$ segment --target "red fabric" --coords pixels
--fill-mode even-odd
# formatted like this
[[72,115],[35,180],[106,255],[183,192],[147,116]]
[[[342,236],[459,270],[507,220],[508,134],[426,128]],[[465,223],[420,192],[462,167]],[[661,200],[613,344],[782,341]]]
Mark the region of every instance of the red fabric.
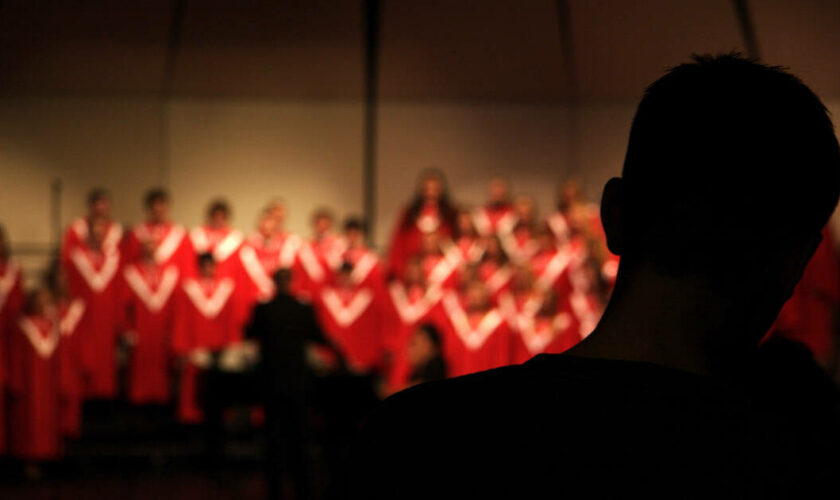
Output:
[[397,226],[392,235],[389,246],[388,259],[388,270],[391,276],[403,276],[407,261],[420,252],[423,234],[437,230],[444,239],[452,235],[452,225],[442,217],[437,206],[430,205],[423,208],[414,220],[408,220],[408,213],[405,209],[398,219]]
[[386,375],[389,388],[394,392],[405,387],[408,381],[411,370],[407,357],[407,347],[411,336],[417,327],[425,323],[432,323],[439,327],[440,314],[438,310],[441,295],[438,289],[427,289],[421,286],[407,287],[399,281],[392,281],[389,285],[383,302],[382,317],[382,339],[384,348],[390,360]]
[[333,281],[335,271],[342,265],[342,255],[344,251],[344,242],[342,238],[331,234],[323,236],[318,240],[310,240],[302,244],[298,253],[293,268],[292,292],[303,300],[312,301],[318,294],[321,288]]
[[454,243],[459,252],[461,261],[468,264],[474,264],[480,261],[484,253],[484,248],[479,239],[471,236],[462,236],[455,241]]
[[258,233],[253,233],[239,251],[239,256],[243,273],[241,281],[243,292],[245,311],[249,313],[256,303],[268,301],[274,296],[275,290],[273,279],[274,274],[278,269],[285,268],[290,269],[294,266],[300,244],[299,238],[289,233],[277,234],[267,239]]
[[823,240],[806,268],[801,280],[795,289],[792,297],[784,306],[772,329],[777,334],[805,344],[812,352],[817,360],[828,363],[835,352],[836,338],[835,314],[840,306],[840,270],[838,265],[836,249],[830,230],[826,227],[823,231]]
[[577,344],[582,339],[579,332],[580,324],[568,306],[569,301],[564,301],[567,306],[553,316],[540,316],[539,311],[543,304],[543,297],[538,293],[514,294],[506,291],[499,298],[500,308],[512,331],[511,358],[511,363],[520,364],[540,353],[561,353]]
[[[86,242],[89,232],[88,218],[80,217],[73,221],[64,233],[60,255],[61,261],[65,268],[69,266],[70,254],[74,248],[79,246],[88,247]],[[123,230],[121,226],[114,222],[112,222],[107,226],[105,240],[102,247],[106,250],[119,250],[123,243]]]
[[124,251],[124,263],[134,263],[142,258],[143,246],[148,241],[153,243],[155,250],[155,261],[158,265],[165,266],[172,264],[176,265],[181,276],[191,276],[195,274],[196,259],[195,254],[189,234],[183,226],[169,222],[154,224],[148,222],[136,225],[125,238]]
[[485,370],[509,364],[510,356],[510,330],[500,311],[494,308],[479,314],[471,314],[464,310],[461,300],[451,291],[444,296],[440,310],[442,316],[444,359],[446,360],[448,376],[458,376]]
[[486,205],[475,212],[474,220],[476,228],[480,235],[487,236],[494,234],[502,234],[510,232],[515,224],[517,218],[512,207],[509,203],[500,205]]
[[381,305],[373,289],[366,287],[351,286],[339,288],[329,285],[322,288],[313,302],[317,316],[323,330],[342,352],[350,364],[359,371],[366,372],[374,371],[380,368],[383,352],[383,344],[381,338]]
[[437,286],[447,289],[453,289],[457,287],[460,281],[460,267],[462,263],[459,254],[456,249],[453,247],[447,249],[446,254],[430,255],[424,256],[421,261],[422,268],[426,282],[431,286]]
[[479,278],[485,285],[492,302],[496,304],[500,294],[506,291],[510,288],[513,275],[513,271],[511,267],[507,265],[501,265],[491,260],[487,260],[479,264],[477,272]]
[[239,314],[235,297],[235,281],[229,277],[217,277],[206,279],[186,278],[175,294],[175,316],[173,338],[173,348],[176,354],[186,354],[192,350],[200,348],[212,350],[219,350],[242,339],[242,333],[237,326]]
[[61,454],[60,401],[60,385],[59,332],[54,322],[45,317],[22,316],[10,338],[11,362],[9,385],[11,400],[9,416],[10,432],[10,452],[17,457],[30,460],[46,460],[58,458]]
[[81,360],[84,382],[83,394],[88,398],[113,398],[117,393],[115,352],[117,335],[121,319],[119,303],[121,295],[119,274],[121,258],[119,250],[114,249],[103,252],[90,249],[84,241],[80,241],[68,253],[67,277],[72,298],[82,298],[86,306],[85,314],[78,330]]
[[77,330],[81,324],[86,309],[84,300],[77,298],[71,301],[60,300],[58,305],[59,317],[59,330],[61,334],[61,347],[59,351],[61,382],[60,428],[63,435],[74,438],[79,437],[81,430],[81,421],[82,413],[81,402],[83,395],[83,375],[80,355],[81,351]]
[[241,264],[238,253],[244,241],[242,233],[229,227],[217,228],[206,225],[202,225],[190,231],[190,241],[194,252],[193,261],[197,262],[196,255],[204,253],[211,253],[217,265],[216,272],[220,277],[230,277],[238,280],[241,272]]
[[20,265],[15,261],[10,259],[0,263],[0,387],[4,386],[8,359],[8,338],[15,327],[15,322],[22,309],[24,301],[24,296],[22,282],[22,271]]
[[171,359],[172,332],[174,327],[175,297],[180,281],[180,273],[177,266],[173,263],[163,266],[152,263],[136,263],[126,266],[122,276],[125,282],[123,304],[126,317],[125,324],[127,330],[133,333],[133,346],[128,366],[128,400],[135,404],[165,403],[169,401],[169,371]]

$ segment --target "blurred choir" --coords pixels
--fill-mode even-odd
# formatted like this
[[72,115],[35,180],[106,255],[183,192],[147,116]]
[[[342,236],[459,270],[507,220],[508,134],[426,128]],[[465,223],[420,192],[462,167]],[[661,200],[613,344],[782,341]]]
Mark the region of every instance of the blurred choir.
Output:
[[[539,353],[560,353],[578,343],[594,328],[617,276],[618,258],[608,251],[596,207],[583,201],[575,181],[560,183],[555,210],[540,218],[533,198],[513,195],[507,180],[491,180],[485,205],[469,208],[452,202],[443,174],[431,169],[420,176],[415,194],[397,219],[385,258],[366,245],[366,221],[350,216],[338,232],[330,209],[318,209],[311,218],[312,234],[307,239],[284,230],[286,208],[281,200],[271,200],[260,214],[254,233],[246,236],[230,226],[231,207],[222,199],[210,202],[205,223],[190,230],[168,219],[169,195],[155,188],[145,196],[146,221],[126,230],[110,216],[109,193],[98,189],[89,193],[88,213],[71,223],[64,236],[59,257],[42,285],[25,295],[20,266],[10,257],[8,239],[0,233],[0,380],[7,397],[0,398],[0,425],[14,431],[0,434],[0,449],[30,461],[59,457],[63,437],[79,436],[82,401],[119,397],[118,352],[125,352],[125,400],[137,405],[174,403],[179,421],[195,424],[203,419],[197,396],[198,374],[221,352],[241,344],[253,306],[275,295],[274,272],[290,269],[292,295],[313,305],[321,328],[355,372],[375,375],[380,382],[380,394],[387,395],[417,383],[522,362]],[[783,319],[788,325],[803,320],[791,312]],[[827,300],[840,301],[836,285]],[[834,262],[833,249],[825,259]]]

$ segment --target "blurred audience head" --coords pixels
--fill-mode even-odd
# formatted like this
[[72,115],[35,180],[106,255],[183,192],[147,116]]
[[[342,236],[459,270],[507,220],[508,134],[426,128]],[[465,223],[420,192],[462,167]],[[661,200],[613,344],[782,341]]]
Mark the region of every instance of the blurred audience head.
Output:
[[495,206],[505,205],[510,203],[510,186],[507,180],[501,177],[495,177],[488,183],[488,203]]
[[224,199],[218,198],[211,201],[207,210],[207,217],[209,225],[216,228],[222,228],[227,226],[229,222],[231,214],[230,204]]
[[422,366],[441,353],[441,336],[438,330],[432,324],[423,324],[414,330],[407,347],[407,356],[409,363],[412,367]]
[[215,276],[216,269],[217,265],[215,260],[212,254],[208,252],[205,252],[198,255],[197,260],[198,268],[200,276],[207,278],[210,278]]
[[170,199],[167,191],[161,188],[154,188],[146,192],[144,199],[144,206],[151,222],[158,223],[166,221],[168,218],[168,208]]
[[88,210],[90,215],[96,215],[108,217],[110,216],[111,201],[111,197],[109,192],[103,188],[98,187],[89,191],[87,197]]

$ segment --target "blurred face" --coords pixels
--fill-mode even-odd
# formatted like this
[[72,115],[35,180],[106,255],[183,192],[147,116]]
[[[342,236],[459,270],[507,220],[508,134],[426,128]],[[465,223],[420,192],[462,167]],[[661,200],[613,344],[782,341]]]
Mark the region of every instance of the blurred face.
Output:
[[490,183],[488,189],[488,198],[491,203],[502,203],[508,200],[509,194],[509,188],[507,182],[502,179],[493,179]]
[[353,228],[345,231],[345,237],[347,242],[350,247],[359,247],[363,245],[364,241],[364,233],[358,229]]
[[459,211],[457,219],[457,224],[460,234],[469,234],[473,233],[473,221],[471,212],[466,211]]
[[530,270],[527,266],[523,266],[518,268],[513,278],[513,285],[514,289],[518,291],[523,292],[531,290],[533,282],[533,278]]
[[327,233],[331,230],[332,224],[332,219],[328,217],[324,216],[319,216],[314,220],[313,224],[313,228],[316,235],[323,235]]
[[575,181],[568,181],[560,185],[558,196],[562,204],[569,204],[574,203],[579,200],[580,194],[580,189],[578,185]]
[[410,339],[407,348],[407,358],[412,367],[420,366],[433,358],[436,353],[435,345],[424,331],[417,329]]
[[535,210],[534,203],[530,198],[526,197],[520,197],[515,201],[514,209],[517,215],[521,220],[525,221],[529,221],[533,219]]
[[441,198],[443,191],[443,185],[441,180],[436,176],[428,176],[422,180],[420,188],[422,198],[427,201],[437,201]]
[[284,205],[280,203],[274,203],[270,209],[270,216],[276,220],[278,229],[283,226],[285,222],[286,214],[286,209]]
[[153,201],[148,208],[149,217],[151,221],[159,223],[167,220],[168,216],[168,204],[164,199],[159,199]]
[[111,204],[109,198],[103,197],[94,201],[90,206],[90,214],[95,216],[99,216],[108,217],[110,212],[110,208]]
[[268,238],[276,232],[278,225],[277,219],[273,217],[269,214],[268,214],[261,217],[258,223],[258,232],[264,237]]
[[222,228],[227,226],[228,220],[228,213],[224,210],[218,209],[211,212],[209,220],[210,225],[217,228]]
[[484,284],[479,281],[472,281],[467,286],[465,294],[465,304],[467,309],[473,311],[480,311],[486,309],[487,301],[486,291]]
[[437,232],[431,232],[423,235],[422,244],[422,249],[424,254],[431,255],[439,253],[440,246],[439,239]]
[[210,278],[215,275],[216,267],[216,263],[212,261],[209,260],[200,262],[199,271],[202,277]]
[[501,257],[502,253],[501,245],[499,240],[497,236],[493,236],[486,239],[485,246],[485,252],[489,257],[493,258],[497,258]]

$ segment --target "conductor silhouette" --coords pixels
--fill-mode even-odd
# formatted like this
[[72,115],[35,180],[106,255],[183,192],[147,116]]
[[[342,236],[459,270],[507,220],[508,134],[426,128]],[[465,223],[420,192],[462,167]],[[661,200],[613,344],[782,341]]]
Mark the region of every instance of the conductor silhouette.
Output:
[[809,497],[827,486],[837,495],[838,449],[837,389],[798,346],[762,341],[816,248],[840,193],[840,153],[831,120],[822,102],[804,83],[784,70],[731,54],[697,57],[672,69],[646,89],[633,121],[621,177],[610,179],[603,189],[601,215],[610,250],[621,257],[614,293],[596,329],[567,353],[537,356],[523,364],[414,387],[390,397],[365,425],[356,443],[351,472],[342,483],[348,498],[612,498],[633,496],[678,498]]

